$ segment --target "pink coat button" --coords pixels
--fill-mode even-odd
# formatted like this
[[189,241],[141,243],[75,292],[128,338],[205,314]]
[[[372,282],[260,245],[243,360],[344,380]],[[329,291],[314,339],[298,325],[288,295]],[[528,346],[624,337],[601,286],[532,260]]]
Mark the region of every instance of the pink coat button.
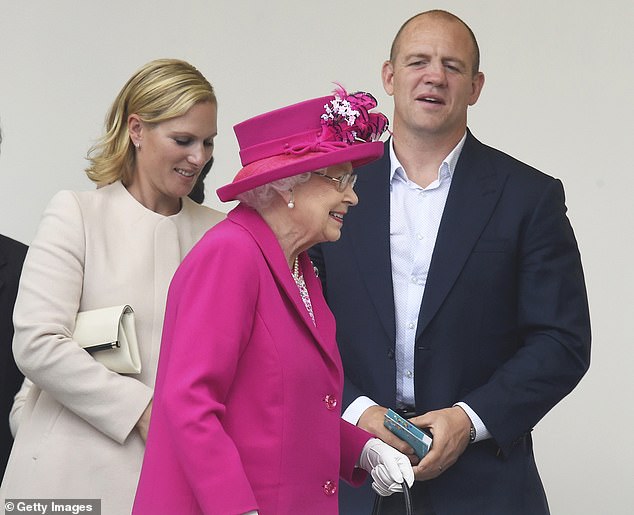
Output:
[[334,410],[337,406],[338,402],[336,398],[332,395],[328,394],[323,399],[325,403],[328,410]]
[[328,496],[330,496],[334,495],[337,491],[337,485],[332,481],[328,480],[323,486],[324,493]]

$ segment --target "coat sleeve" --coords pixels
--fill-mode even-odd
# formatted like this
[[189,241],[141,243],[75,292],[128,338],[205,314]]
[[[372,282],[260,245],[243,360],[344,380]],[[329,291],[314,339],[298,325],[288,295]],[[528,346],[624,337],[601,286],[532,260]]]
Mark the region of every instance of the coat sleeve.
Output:
[[169,293],[153,412],[166,426],[182,470],[203,513],[243,513],[257,509],[254,493],[244,470],[237,447],[221,423],[226,409],[225,403],[238,367],[241,354],[249,343],[257,306],[258,288],[257,260],[242,242],[221,241],[209,246],[204,238],[177,271]]
[[340,477],[353,486],[358,486],[362,484],[367,477],[368,473],[357,466],[361,453],[366,442],[374,436],[342,419],[341,418],[340,423],[341,457],[340,468]]
[[15,438],[18,430],[24,406],[26,402],[29,393],[33,384],[28,378],[24,378],[20,388],[14,397],[14,400],[9,415],[9,423],[11,434]]
[[[36,235],[28,251],[21,278],[14,314],[15,333],[13,347],[16,363],[26,377],[68,409],[117,442],[123,443],[134,427],[152,397],[152,390],[137,379],[112,372],[96,361],[72,339],[76,316],[80,305],[85,269],[85,221],[75,195],[63,190],[54,197],[45,211]],[[123,262],[111,266],[126,266]]]
[[563,188],[560,181],[552,180],[544,191],[522,236],[517,259],[517,308],[520,345],[515,353],[494,373],[486,384],[467,395],[464,400],[482,419],[504,452],[508,452],[517,436],[525,434],[557,403],[574,388],[588,369],[590,361],[590,323],[586,291],[581,262],[576,240],[566,214]]

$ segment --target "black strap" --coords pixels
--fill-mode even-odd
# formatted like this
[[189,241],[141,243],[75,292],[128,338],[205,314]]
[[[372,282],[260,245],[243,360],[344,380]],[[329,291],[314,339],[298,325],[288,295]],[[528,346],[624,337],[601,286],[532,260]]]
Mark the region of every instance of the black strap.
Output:
[[[410,491],[408,486],[405,481],[402,483],[405,509],[404,515],[413,515],[413,511],[412,502]],[[377,494],[375,500],[372,512],[372,515],[380,515],[380,513],[383,497]],[[396,493],[391,495],[397,495]]]

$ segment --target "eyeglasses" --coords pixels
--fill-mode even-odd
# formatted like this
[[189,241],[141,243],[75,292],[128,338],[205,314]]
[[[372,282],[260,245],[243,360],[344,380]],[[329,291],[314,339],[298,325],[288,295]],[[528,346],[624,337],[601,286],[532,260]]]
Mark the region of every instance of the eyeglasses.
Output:
[[337,183],[337,190],[342,193],[349,185],[352,189],[357,181],[357,175],[353,173],[346,173],[338,177],[331,177],[325,173],[319,172],[312,172],[315,174],[330,180]]

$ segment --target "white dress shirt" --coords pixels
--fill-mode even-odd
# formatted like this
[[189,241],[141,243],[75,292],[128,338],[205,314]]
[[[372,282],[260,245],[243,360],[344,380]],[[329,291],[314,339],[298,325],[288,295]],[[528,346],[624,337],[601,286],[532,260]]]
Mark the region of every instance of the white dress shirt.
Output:
[[[392,141],[390,145],[390,241],[396,329],[396,391],[397,407],[415,407],[414,372],[414,354],[417,323],[430,265],[440,223],[448,195],[455,167],[466,139],[466,134],[443,161],[439,169],[437,178],[424,188],[411,181],[395,154]],[[355,424],[365,409],[377,403],[366,397],[359,397],[344,412],[343,419]],[[464,403],[458,402],[459,406],[467,413],[476,431],[476,441],[489,438],[490,434],[476,413]]]

